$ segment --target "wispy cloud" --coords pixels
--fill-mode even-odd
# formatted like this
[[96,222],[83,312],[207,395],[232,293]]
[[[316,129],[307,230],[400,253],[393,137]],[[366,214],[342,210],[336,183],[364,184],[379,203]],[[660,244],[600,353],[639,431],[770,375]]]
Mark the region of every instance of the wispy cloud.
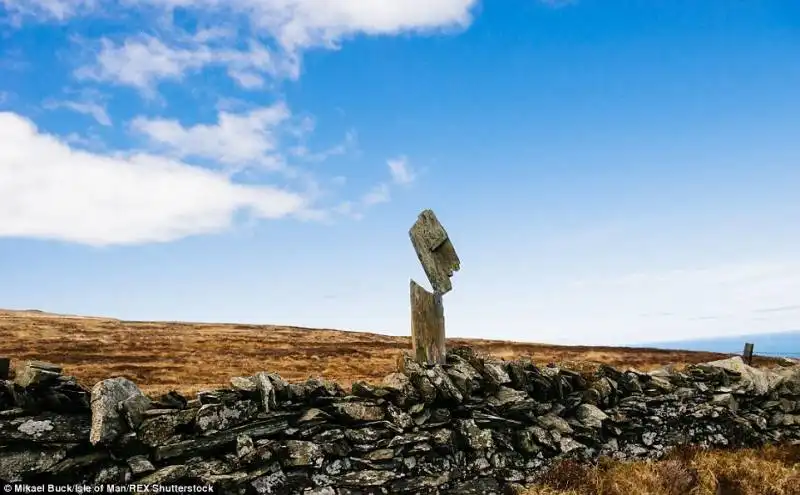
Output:
[[55,101],[51,100],[44,103],[44,107],[47,109],[52,109],[65,108],[81,114],[88,115],[95,119],[99,124],[106,126],[112,126],[112,121],[104,106],[94,102],[66,101]]
[[785,312],[789,312],[800,311],[800,304],[796,305],[792,305],[776,307],[764,308],[760,308],[752,311],[758,313],[766,313]]
[[187,74],[198,72],[208,67],[219,66],[226,68],[229,76],[245,89],[255,89],[264,86],[263,76],[296,78],[299,74],[299,62],[295,56],[273,52],[257,40],[250,40],[245,48],[221,47],[192,38],[188,41],[176,41],[170,36],[163,40],[151,35],[142,35],[117,43],[107,38],[101,39],[96,61],[77,69],[75,75],[80,79],[119,84],[135,87],[148,97],[153,97],[156,85],[163,80],[181,81]]
[[376,186],[362,197],[362,203],[366,206],[370,206],[388,202],[391,198],[389,187],[388,185],[384,183]]
[[409,184],[414,181],[416,177],[409,165],[406,157],[398,157],[400,158],[391,159],[387,162],[391,175],[392,179],[395,184]]

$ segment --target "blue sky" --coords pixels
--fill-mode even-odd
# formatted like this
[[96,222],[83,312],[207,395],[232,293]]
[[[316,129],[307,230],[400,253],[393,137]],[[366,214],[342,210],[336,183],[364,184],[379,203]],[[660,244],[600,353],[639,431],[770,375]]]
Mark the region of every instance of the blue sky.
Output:
[[448,335],[565,343],[610,344],[770,332],[800,328],[800,146],[800,4],[794,1],[667,1],[415,0],[370,2],[358,0],[0,0],[0,307],[110,316],[128,319],[254,322],[363,330],[400,335],[409,334],[408,278],[428,286],[407,236],[420,210],[432,207],[448,231],[463,263],[445,300]]

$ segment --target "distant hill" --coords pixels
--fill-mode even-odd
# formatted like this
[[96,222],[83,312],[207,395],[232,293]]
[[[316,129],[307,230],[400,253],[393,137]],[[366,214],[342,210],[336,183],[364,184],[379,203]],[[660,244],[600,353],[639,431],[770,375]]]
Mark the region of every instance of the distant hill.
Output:
[[639,343],[634,345],[652,347],[662,349],[674,349],[738,354],[742,352],[745,342],[754,343],[754,354],[780,356],[800,358],[800,330],[761,334],[753,334],[736,336],[653,343]]

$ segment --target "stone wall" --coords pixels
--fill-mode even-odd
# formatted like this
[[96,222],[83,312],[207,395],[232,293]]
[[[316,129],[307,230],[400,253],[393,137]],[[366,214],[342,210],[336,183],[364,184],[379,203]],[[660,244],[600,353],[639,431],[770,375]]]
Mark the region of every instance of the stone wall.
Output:
[[468,347],[449,351],[446,366],[424,368],[405,357],[379,387],[357,382],[348,392],[335,383],[317,379],[290,384],[271,372],[231,379],[231,388],[200,393],[191,401],[173,392],[156,399],[143,395],[135,384],[124,378],[106,379],[87,391],[53,364],[30,362],[21,367],[13,381],[0,381],[0,478],[3,482],[105,485],[151,484],[214,487],[214,493],[337,494],[401,493],[497,494],[534,481],[555,459],[574,458],[589,461],[603,455],[624,459],[658,458],[673,446],[688,443],[711,447],[739,447],[800,440],[800,367],[765,372],[745,366],[739,358],[693,366],[681,373],[665,369],[649,373],[605,367],[590,375],[553,367],[539,368],[526,361],[498,361],[477,356]]

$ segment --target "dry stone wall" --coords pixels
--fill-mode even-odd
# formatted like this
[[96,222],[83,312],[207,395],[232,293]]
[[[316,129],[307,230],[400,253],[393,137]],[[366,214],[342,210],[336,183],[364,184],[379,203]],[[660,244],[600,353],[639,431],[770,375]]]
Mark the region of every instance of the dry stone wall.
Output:
[[31,362],[22,366],[13,381],[0,381],[0,481],[7,483],[85,484],[121,487],[136,484],[214,488],[213,493],[304,494],[500,494],[536,480],[555,460],[569,458],[590,461],[602,456],[624,459],[659,458],[675,445],[690,444],[711,447],[739,447],[800,440],[800,368],[765,371],[748,367],[738,358],[693,366],[681,373],[665,369],[648,373],[603,367],[591,376],[555,367],[538,367],[527,361],[498,361],[478,356],[469,347],[450,350],[444,366],[423,367],[404,357],[397,372],[387,376],[379,387],[357,382],[350,391],[320,378],[292,384],[269,372],[231,379],[231,388],[204,392],[190,400],[174,392],[157,398],[147,397],[127,378],[109,378],[86,390],[54,364]]

